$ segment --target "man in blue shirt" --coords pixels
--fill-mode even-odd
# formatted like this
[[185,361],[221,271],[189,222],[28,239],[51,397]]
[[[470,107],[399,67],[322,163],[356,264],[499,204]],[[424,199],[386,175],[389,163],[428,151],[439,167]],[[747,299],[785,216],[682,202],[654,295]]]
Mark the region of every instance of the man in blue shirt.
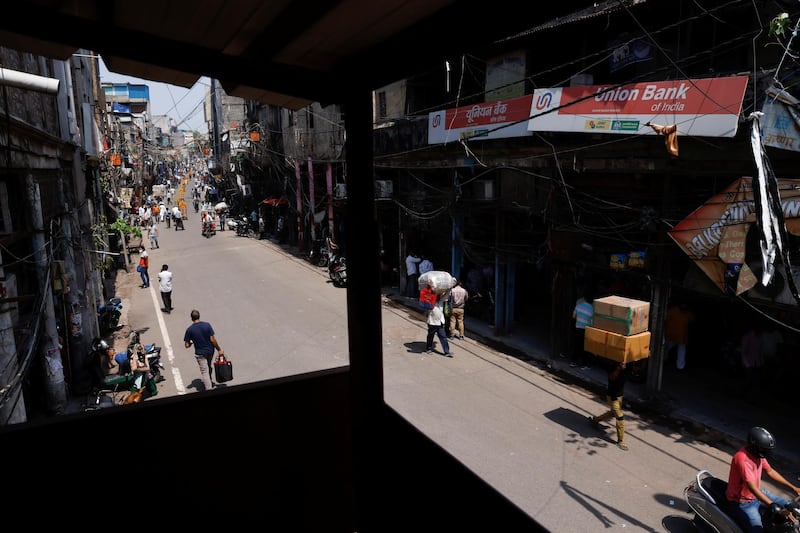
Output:
[[214,387],[213,378],[211,372],[213,355],[216,348],[219,356],[224,356],[224,352],[219,345],[215,337],[215,333],[212,327],[208,322],[200,321],[200,312],[194,308],[190,315],[192,323],[186,330],[184,338],[184,344],[187,349],[194,344],[195,355],[200,371],[201,377],[205,390],[210,390]]

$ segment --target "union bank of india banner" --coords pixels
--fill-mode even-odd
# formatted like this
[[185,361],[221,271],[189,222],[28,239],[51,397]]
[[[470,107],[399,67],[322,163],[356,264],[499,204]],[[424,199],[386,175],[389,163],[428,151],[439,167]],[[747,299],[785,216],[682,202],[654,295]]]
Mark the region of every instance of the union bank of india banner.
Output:
[[657,135],[647,124],[677,125],[678,136],[733,137],[736,133],[743,100],[748,80],[747,75],[733,77],[692,79],[635,83],[620,85],[600,85],[535,89],[532,97],[530,119],[527,125],[528,131]]

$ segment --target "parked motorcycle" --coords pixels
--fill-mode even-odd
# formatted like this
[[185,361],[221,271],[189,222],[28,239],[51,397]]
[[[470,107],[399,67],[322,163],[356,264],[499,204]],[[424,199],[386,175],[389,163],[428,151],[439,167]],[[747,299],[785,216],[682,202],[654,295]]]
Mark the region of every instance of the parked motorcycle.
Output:
[[101,335],[104,335],[116,329],[119,324],[119,320],[121,316],[122,303],[120,297],[114,297],[97,307],[97,315],[99,330]]
[[114,373],[109,372],[111,365],[109,358],[109,344],[104,340],[97,338],[92,341],[86,361],[92,378],[92,388],[83,410],[89,411],[117,405],[120,393],[128,393],[128,398],[135,397],[139,401],[156,395],[158,391],[157,383],[165,379],[161,372],[165,368],[161,362],[161,348],[154,344],[143,345],[138,342],[138,332],[130,336],[137,341],[129,344],[127,351],[114,354],[113,360],[118,366],[118,372]]
[[150,368],[154,375],[155,381],[158,382],[165,380],[160,372],[165,369],[161,361],[161,347],[154,343],[150,344],[142,344],[140,338],[142,330],[132,330],[129,336],[129,341],[127,349],[128,364],[135,354],[140,362],[146,359]]
[[345,287],[347,284],[347,278],[346,261],[344,256],[336,256],[328,261],[328,268],[329,276],[336,287]]
[[249,236],[250,231],[249,227],[250,223],[247,217],[243,215],[238,216],[228,220],[228,227],[235,230],[237,236]]
[[[695,479],[684,488],[684,496],[690,512],[694,514],[693,523],[702,531],[715,531],[721,533],[743,533],[743,529],[736,521],[730,511],[725,494],[727,487],[727,482],[714,476],[707,470],[701,470],[696,473]],[[800,532],[800,504],[796,499],[783,509],[776,505],[762,509],[762,521],[765,533],[782,532],[787,533]]]
[[325,251],[325,240],[320,238],[319,238],[314,241],[307,257],[308,261],[316,266],[323,267],[327,266],[328,262],[328,255]]
[[326,241],[327,264],[329,276],[334,285],[338,287],[345,287],[347,283],[347,279],[346,260],[344,256],[340,254],[338,244],[337,246],[329,236]]

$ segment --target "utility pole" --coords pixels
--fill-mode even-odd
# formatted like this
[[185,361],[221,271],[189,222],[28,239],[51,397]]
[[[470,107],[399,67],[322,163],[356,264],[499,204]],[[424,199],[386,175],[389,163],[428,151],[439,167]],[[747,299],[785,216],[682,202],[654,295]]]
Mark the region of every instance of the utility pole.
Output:
[[40,319],[44,321],[43,339],[40,344],[43,362],[45,381],[47,407],[51,414],[59,415],[63,413],[66,407],[67,400],[61,351],[59,344],[51,286],[50,265],[46,251],[49,247],[45,242],[40,190],[32,175],[28,174],[26,178],[26,189],[32,220],[33,233],[32,242],[39,286],[43,290],[44,306],[44,311]]
[[210,91],[212,123],[212,136],[213,158],[215,169],[222,163],[221,158],[221,151],[219,129],[219,121],[217,105],[217,99],[216,80],[212,78]]

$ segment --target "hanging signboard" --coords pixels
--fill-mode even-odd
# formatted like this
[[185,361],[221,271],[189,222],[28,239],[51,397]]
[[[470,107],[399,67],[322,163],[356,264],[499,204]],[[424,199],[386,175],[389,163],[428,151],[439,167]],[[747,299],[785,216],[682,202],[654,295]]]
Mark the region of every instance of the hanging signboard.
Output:
[[743,99],[748,79],[747,75],[734,77],[695,79],[635,83],[617,86],[604,85],[534,89],[528,131],[657,135],[647,124],[676,124],[679,135],[715,137],[733,137],[736,133]]
[[[756,224],[756,210],[751,178],[744,177],[735,181],[721,192],[711,198],[668,232],[671,238],[722,291],[728,294],[740,294],[756,286],[759,277],[754,271],[761,271],[761,257],[756,234],[748,235],[758,231]],[[777,179],[787,232],[800,236],[800,179]]]
[[764,114],[760,121],[763,144],[770,147],[793,151],[800,151],[800,112],[798,108],[799,101],[785,91],[772,87],[766,91],[766,98],[762,110]]

